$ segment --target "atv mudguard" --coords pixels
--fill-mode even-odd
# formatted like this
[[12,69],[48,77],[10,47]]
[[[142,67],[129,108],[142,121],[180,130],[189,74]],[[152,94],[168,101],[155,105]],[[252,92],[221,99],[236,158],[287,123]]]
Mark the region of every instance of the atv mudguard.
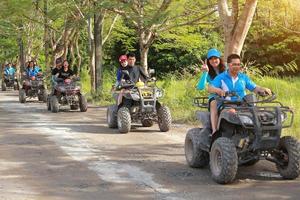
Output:
[[210,114],[209,112],[197,111],[196,112],[196,116],[197,120],[201,122],[202,126],[203,127],[199,133],[201,135],[200,146],[201,149],[207,152],[211,151],[210,150],[211,144],[212,142],[211,131],[212,133],[211,128]]

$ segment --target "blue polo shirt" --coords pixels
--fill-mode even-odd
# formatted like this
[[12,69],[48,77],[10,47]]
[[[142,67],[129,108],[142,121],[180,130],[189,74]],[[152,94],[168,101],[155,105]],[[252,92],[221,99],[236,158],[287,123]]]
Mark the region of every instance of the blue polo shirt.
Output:
[[[232,92],[236,92],[239,97],[242,98],[246,95],[246,89],[252,91],[256,88],[256,84],[250,80],[250,79],[247,75],[242,73],[238,73],[238,75],[236,79],[233,79],[229,74],[228,70],[218,75],[211,83],[212,86],[218,88],[223,89],[221,90]],[[227,97],[226,99],[234,101],[238,100],[238,97]]]

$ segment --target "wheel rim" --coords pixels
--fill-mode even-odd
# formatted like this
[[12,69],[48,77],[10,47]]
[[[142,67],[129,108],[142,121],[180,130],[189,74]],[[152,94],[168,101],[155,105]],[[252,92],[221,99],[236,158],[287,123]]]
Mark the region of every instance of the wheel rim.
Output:
[[218,175],[219,174],[221,173],[222,167],[222,155],[219,149],[215,149],[213,153],[213,157],[212,162],[213,162],[212,167],[213,173]]
[[288,152],[286,148],[281,148],[280,151],[281,149],[281,154],[279,155],[279,159],[283,161],[281,162],[285,165],[280,165],[280,168],[285,169],[288,167],[289,160],[289,156]]

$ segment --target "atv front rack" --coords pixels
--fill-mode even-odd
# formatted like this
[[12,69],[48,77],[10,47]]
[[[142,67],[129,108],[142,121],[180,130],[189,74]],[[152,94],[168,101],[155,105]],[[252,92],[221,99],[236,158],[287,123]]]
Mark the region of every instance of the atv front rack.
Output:
[[202,108],[207,108],[209,107],[208,102],[209,102],[209,98],[207,97],[195,97],[193,102],[195,106]]
[[288,128],[292,126],[294,119],[294,114],[292,110],[288,107],[284,106],[264,106],[248,107],[240,106],[232,107],[230,106],[226,107],[226,106],[221,110],[228,109],[234,109],[236,114],[239,119],[243,116],[249,117],[253,120],[253,124],[249,125],[250,124],[246,124],[241,121],[242,126],[248,129],[253,129],[256,127],[265,127],[262,129],[267,129],[265,130],[276,128]]

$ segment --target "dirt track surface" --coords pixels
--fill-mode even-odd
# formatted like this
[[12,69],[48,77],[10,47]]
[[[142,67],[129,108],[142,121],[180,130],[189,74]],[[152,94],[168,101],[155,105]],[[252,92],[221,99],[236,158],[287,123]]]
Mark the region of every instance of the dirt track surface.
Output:
[[172,199],[176,200],[183,199],[223,199],[300,199],[300,179],[290,181],[282,180],[273,164],[265,161],[260,161],[257,165],[250,167],[240,167],[236,181],[229,185],[219,185],[212,181],[209,169],[193,169],[188,167],[185,161],[183,143],[188,126],[176,125],[169,133],[160,133],[157,126],[149,128],[135,127],[129,134],[119,134],[117,130],[108,128],[106,124],[106,108],[90,106],[88,112],[84,113],[69,111],[55,113],[47,112],[45,104],[34,101],[24,104],[18,103],[18,94],[14,92],[1,92],[0,98],[0,199],[16,200],[33,199],[41,200],[55,199],[59,200],[117,199]]

